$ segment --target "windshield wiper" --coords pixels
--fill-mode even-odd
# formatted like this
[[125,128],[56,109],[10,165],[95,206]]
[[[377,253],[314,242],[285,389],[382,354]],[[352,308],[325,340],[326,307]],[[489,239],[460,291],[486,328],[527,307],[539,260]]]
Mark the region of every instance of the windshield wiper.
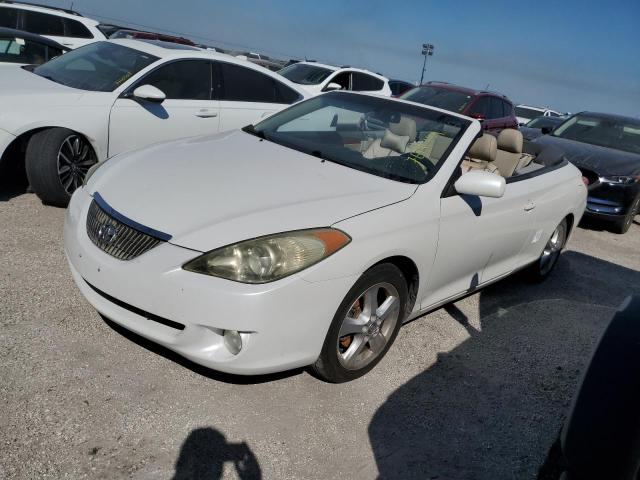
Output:
[[266,140],[267,139],[265,133],[262,131],[256,131],[254,125],[251,124],[241,129],[245,132],[258,137],[264,140]]

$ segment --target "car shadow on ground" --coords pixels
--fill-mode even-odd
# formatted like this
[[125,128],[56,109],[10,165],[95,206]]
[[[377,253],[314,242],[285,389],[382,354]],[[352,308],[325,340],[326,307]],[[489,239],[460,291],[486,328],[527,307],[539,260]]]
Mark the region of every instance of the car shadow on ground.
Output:
[[233,466],[238,479],[245,480],[262,479],[260,466],[254,454],[245,442],[237,443],[229,443],[223,434],[211,427],[193,429],[181,447],[180,453],[175,465],[175,472],[172,480],[189,480],[193,479],[210,480],[217,480],[222,478],[225,463],[230,462]]
[[200,365],[185,358],[163,346],[144,338],[112,321],[101,314],[102,319],[108,326],[121,335],[137,345],[180,365],[203,377],[220,382],[241,385],[247,385],[271,382],[299,375],[303,373],[305,369],[301,368],[272,374],[250,376],[234,375],[216,371]]
[[640,291],[640,272],[569,250],[564,253],[551,277],[541,284],[529,285],[521,275],[512,276],[481,291],[479,298],[480,329],[453,303],[443,308],[468,332],[468,338],[453,350],[439,354],[435,363],[391,394],[375,413],[368,428],[370,441],[381,478],[481,480],[534,478],[557,435],[579,379],[580,372],[586,365],[601,333],[624,298],[632,293]]

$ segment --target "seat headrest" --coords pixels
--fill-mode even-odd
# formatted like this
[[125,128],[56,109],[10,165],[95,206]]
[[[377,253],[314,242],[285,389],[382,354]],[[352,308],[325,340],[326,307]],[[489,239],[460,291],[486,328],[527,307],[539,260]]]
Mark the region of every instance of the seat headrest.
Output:
[[489,134],[483,134],[480,138],[476,139],[469,150],[468,156],[474,159],[490,162],[495,160],[497,153],[497,141],[495,137]]
[[415,120],[405,116],[401,116],[397,123],[389,123],[389,130],[396,135],[401,136],[408,136],[411,142],[415,141],[417,133],[417,129]]
[[523,136],[521,132],[517,130],[513,129],[503,129],[499,134],[497,138],[498,148],[501,150],[507,151],[513,153],[522,153],[523,145]]
[[406,147],[410,140],[409,136],[404,135],[404,136],[397,135],[393,133],[388,129],[386,129],[383,138],[381,139],[380,146],[394,151],[400,153],[405,153]]

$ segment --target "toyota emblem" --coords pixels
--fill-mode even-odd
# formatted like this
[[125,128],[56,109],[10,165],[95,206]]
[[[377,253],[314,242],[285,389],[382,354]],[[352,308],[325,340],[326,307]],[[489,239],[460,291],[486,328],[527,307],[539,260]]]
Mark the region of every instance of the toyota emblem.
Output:
[[107,223],[102,225],[101,225],[98,231],[98,238],[101,242],[106,243],[112,243],[116,239],[117,235],[117,228],[113,224]]

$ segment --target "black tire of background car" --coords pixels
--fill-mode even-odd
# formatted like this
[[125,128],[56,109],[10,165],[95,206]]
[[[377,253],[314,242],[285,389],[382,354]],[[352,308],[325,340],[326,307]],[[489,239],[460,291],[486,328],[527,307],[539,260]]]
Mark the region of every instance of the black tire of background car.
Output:
[[76,134],[72,130],[61,128],[52,128],[38,132],[32,136],[27,147],[25,160],[27,176],[32,189],[44,204],[62,207],[67,207],[70,197],[63,187],[58,175],[57,156],[63,141],[71,135]]
[[[405,318],[408,293],[407,283],[401,272],[396,266],[389,263],[377,264],[362,275],[349,291],[338,308],[325,339],[320,356],[312,366],[313,373],[323,380],[333,383],[341,383],[355,379],[367,373],[384,357],[395,340],[402,323]],[[400,307],[399,318],[395,328],[384,349],[377,358],[364,367],[358,370],[349,370],[343,367],[337,357],[337,345],[339,332],[343,321],[355,301],[362,293],[372,286],[381,282],[387,282],[394,286],[399,293]]]
[[[552,273],[555,268],[560,257],[560,255],[555,259],[553,264],[549,270],[545,273],[542,272],[541,267],[541,262],[542,252],[540,256],[537,260],[524,270],[524,274],[526,279],[534,283],[538,283],[543,281]],[[567,239],[570,233],[567,218],[564,218],[559,225],[564,224],[565,230],[565,237],[561,249],[562,250],[566,244]]]
[[640,211],[640,196],[635,200],[630,208],[629,213],[624,217],[618,220],[614,224],[614,228],[615,233],[622,234],[626,233],[629,229],[634,220],[634,218]]

